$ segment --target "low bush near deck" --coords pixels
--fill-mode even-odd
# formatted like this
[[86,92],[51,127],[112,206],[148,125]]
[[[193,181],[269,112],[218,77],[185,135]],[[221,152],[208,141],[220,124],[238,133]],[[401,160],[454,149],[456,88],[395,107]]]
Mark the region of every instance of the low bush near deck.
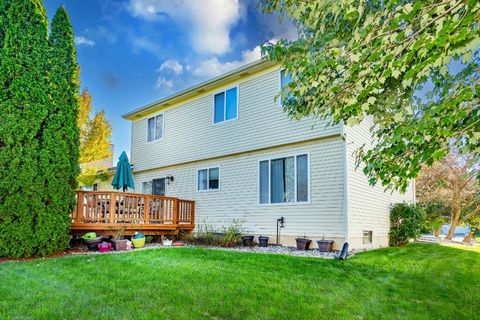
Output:
[[240,245],[242,236],[242,224],[234,220],[231,224],[223,226],[221,229],[217,229],[212,225],[205,222],[198,225],[197,232],[189,234],[183,234],[180,238],[188,243],[195,244],[213,246],[228,247],[232,247]]
[[119,254],[87,255],[0,264],[0,319],[390,319],[478,319],[480,290],[480,247],[473,248],[415,244],[357,254],[345,261],[304,258],[267,254],[244,253],[186,247],[137,251]]

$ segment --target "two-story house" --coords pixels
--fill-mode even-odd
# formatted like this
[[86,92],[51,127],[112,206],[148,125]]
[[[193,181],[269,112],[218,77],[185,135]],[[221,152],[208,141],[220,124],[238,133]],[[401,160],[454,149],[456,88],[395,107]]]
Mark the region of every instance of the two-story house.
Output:
[[264,60],[260,60],[145,106],[123,115],[132,125],[131,158],[134,168],[135,192],[158,194],[196,200],[196,224],[207,223],[219,227],[240,220],[249,234],[275,236],[278,217],[285,217],[284,227],[281,231],[281,244],[292,244],[297,236],[313,239],[333,239],[337,248],[348,240],[352,248],[370,248],[388,245],[389,209],[392,203],[415,200],[413,186],[404,194],[385,192],[381,186],[371,187],[361,170],[355,170],[354,149],[371,141],[368,122],[353,128],[342,125],[330,126],[312,119],[292,120],[284,112],[280,101],[274,101],[280,88],[288,79],[277,65]]

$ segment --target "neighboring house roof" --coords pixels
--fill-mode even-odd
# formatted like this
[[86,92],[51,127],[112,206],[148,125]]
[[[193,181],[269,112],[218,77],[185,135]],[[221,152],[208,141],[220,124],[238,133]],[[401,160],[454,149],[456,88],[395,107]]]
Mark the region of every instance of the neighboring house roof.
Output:
[[167,97],[153,102],[145,106],[136,109],[130,112],[123,114],[122,118],[130,120],[134,120],[147,114],[156,111],[161,108],[169,106],[180,101],[205,92],[226,83],[245,76],[265,69],[276,64],[264,58],[261,59],[211,79],[171,95]]

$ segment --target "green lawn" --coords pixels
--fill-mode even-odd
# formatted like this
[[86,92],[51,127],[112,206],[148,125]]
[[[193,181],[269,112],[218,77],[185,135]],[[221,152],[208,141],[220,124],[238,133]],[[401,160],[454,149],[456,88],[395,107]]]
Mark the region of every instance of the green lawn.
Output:
[[0,319],[241,319],[480,319],[480,248],[465,250],[460,248],[435,245],[410,245],[404,248],[390,248],[358,254],[345,262],[333,260],[231,252],[202,249],[178,248],[140,251],[123,254],[76,256],[0,264]]

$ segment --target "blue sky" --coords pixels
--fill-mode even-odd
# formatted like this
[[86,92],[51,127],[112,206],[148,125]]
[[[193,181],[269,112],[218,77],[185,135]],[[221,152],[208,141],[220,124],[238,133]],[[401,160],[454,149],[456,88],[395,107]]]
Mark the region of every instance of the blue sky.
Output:
[[286,21],[280,23],[276,16],[262,14],[255,1],[251,0],[240,1],[234,0],[126,0],[122,1],[108,0],[85,1],[71,0],[43,0],[50,20],[59,6],[63,4],[69,13],[74,29],[78,60],[81,70],[81,87],[88,88],[92,95],[95,110],[104,109],[113,127],[112,141],[115,145],[115,156],[118,157],[123,150],[130,152],[130,123],[120,117],[123,113],[142,106],[180,90],[260,58],[259,44],[275,39],[295,37],[295,28]]

